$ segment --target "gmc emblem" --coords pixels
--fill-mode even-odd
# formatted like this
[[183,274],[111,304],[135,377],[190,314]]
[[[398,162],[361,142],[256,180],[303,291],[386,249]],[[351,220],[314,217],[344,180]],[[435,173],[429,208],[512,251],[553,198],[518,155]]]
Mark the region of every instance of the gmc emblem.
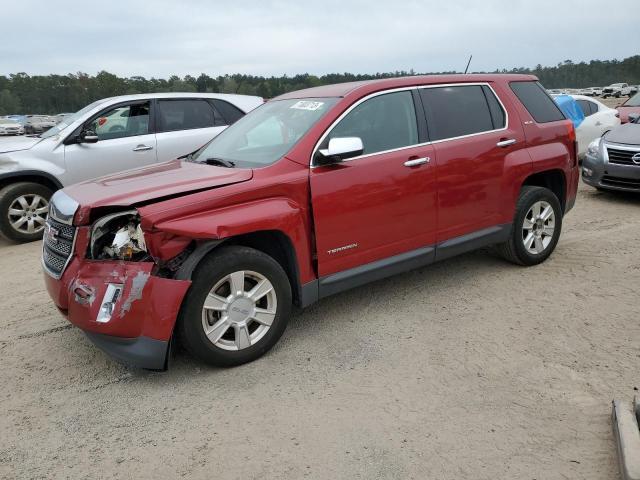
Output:
[[59,230],[47,223],[46,226],[46,237],[49,242],[53,244],[57,244],[59,240],[58,238],[59,234]]

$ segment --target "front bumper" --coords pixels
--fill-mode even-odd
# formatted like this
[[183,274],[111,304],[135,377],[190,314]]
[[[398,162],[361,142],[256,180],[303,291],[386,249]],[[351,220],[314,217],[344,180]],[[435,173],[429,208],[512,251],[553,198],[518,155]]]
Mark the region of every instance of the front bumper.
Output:
[[[47,290],[56,305],[71,323],[83,330],[96,345],[120,361],[138,367],[152,369],[163,369],[166,364],[169,344],[182,301],[191,282],[158,277],[152,274],[154,264],[149,262],[100,261],[86,260],[75,253],[59,280],[45,271],[44,277]],[[101,314],[109,285],[116,285],[121,289],[118,297],[114,300],[111,316],[106,320]],[[75,252],[86,252],[85,235],[79,234]]]
[[[597,188],[620,191],[636,192],[640,192],[640,166],[632,165],[621,165],[609,163],[601,158],[600,156],[596,157],[587,154],[582,162],[581,176],[584,183]],[[589,169],[593,173],[590,175],[585,174]]]
[[117,337],[94,333],[86,331],[86,336],[99,348],[110,356],[128,365],[151,370],[166,370],[168,365],[169,347],[169,341],[163,341],[154,339],[147,337],[127,338]]

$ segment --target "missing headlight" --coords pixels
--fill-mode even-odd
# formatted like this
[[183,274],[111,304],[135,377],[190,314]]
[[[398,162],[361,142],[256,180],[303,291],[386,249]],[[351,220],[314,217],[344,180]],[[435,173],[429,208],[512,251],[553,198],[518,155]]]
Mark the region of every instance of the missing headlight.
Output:
[[137,211],[133,210],[106,216],[98,220],[93,226],[90,247],[90,254],[92,259],[115,259],[131,261],[142,261],[149,258],[143,231],[140,225],[140,220]]

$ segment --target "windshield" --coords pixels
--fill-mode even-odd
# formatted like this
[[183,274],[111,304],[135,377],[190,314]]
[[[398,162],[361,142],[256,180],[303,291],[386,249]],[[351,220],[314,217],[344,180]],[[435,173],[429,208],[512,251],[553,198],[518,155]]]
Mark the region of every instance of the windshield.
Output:
[[623,106],[628,107],[640,107],[640,93],[637,93],[632,97],[627,100],[623,105]]
[[298,99],[270,101],[245,116],[224,131],[207,145],[194,154],[193,160],[205,163],[209,158],[232,162],[234,166],[250,168],[268,166],[284,156],[321,117],[337,102],[338,98],[310,98],[302,100]]
[[42,138],[48,138],[54,136],[58,134],[64,129],[71,124],[88,112],[97,106],[105,102],[108,99],[101,99],[90,104],[84,107],[84,108],[73,114],[71,114],[65,117],[58,123],[56,125],[40,135],[38,135]]

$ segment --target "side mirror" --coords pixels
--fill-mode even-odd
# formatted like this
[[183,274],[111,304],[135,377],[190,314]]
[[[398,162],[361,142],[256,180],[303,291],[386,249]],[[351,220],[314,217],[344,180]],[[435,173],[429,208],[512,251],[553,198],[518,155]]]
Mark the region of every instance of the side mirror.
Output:
[[85,130],[80,133],[79,139],[81,143],[95,143],[99,141],[99,138],[95,132],[91,130]]
[[630,113],[628,117],[630,123],[636,123],[636,124],[640,123],[640,113]]
[[344,160],[362,155],[364,150],[363,144],[361,138],[357,137],[337,137],[330,140],[327,149],[319,150],[316,156],[316,163],[319,165],[326,165],[343,161]]

